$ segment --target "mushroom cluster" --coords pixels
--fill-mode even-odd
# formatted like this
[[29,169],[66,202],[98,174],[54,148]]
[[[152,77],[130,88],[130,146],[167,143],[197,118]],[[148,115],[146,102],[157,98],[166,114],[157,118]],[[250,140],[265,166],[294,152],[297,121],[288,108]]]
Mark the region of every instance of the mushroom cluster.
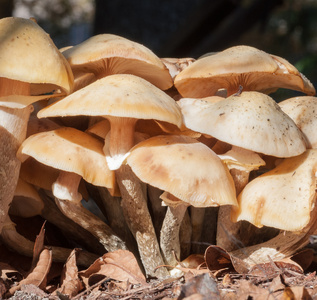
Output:
[[[196,60],[192,58],[160,58],[144,46],[119,36],[108,34],[97,35],[77,45],[58,50],[47,34],[34,21],[18,18],[0,19],[0,155],[0,231],[4,238],[12,214],[26,216],[41,214],[44,218],[55,219],[44,211],[50,205],[56,205],[56,214],[62,213],[77,229],[74,235],[98,244],[98,253],[120,249],[128,249],[133,252],[148,277],[164,278],[172,275],[166,265],[173,267],[183,258],[197,249],[193,244],[201,241],[203,228],[214,221],[209,219],[208,209],[219,207],[217,223],[217,241],[208,240],[230,251],[239,251],[238,239],[246,243],[243,252],[245,260],[265,261],[267,254],[259,252],[264,246],[274,248],[280,258],[278,237],[265,237],[262,244],[252,245],[252,238],[257,234],[255,227],[271,227],[288,232],[292,242],[284,246],[288,256],[297,250],[296,245],[308,243],[308,236],[317,230],[315,194],[317,158],[314,128],[315,120],[315,90],[310,81],[285,59],[248,46],[236,46]],[[283,101],[279,106],[269,94],[279,88],[293,89],[307,95]],[[86,207],[86,201],[96,203],[103,214],[96,214]],[[61,230],[70,230],[60,224]],[[31,104],[37,101],[41,104],[37,106]]]

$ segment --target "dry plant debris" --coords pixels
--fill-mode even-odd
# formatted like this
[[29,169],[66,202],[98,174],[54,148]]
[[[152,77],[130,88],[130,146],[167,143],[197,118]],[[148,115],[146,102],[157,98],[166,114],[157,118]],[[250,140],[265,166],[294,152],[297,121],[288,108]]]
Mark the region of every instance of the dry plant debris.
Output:
[[[159,58],[149,49],[128,39],[110,34],[97,35],[80,44],[58,50],[47,33],[32,20],[9,17],[0,21],[0,298],[15,299],[254,299],[317,299],[317,265],[316,244],[313,238],[317,233],[315,137],[314,133],[316,96],[313,84],[285,59],[245,45],[236,46],[204,58]],[[293,89],[307,95],[285,100],[279,105],[268,94],[279,88]],[[28,143],[42,150],[41,158],[22,151]],[[81,163],[80,171],[69,167],[76,162]],[[108,178],[98,182],[101,175]],[[162,199],[169,207],[162,207]],[[218,223],[218,228],[208,226]],[[54,166],[49,162],[54,157]],[[96,154],[100,159],[96,165]]]

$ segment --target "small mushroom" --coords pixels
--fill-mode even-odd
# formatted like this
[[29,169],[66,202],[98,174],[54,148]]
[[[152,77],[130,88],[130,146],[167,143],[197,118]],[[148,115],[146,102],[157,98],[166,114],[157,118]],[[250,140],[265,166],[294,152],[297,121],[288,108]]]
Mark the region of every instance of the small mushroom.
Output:
[[[165,259],[168,264],[175,265],[176,263],[173,251],[175,251],[177,257],[179,257],[180,248],[178,236],[179,233],[179,226],[186,210],[186,206],[191,205],[199,207],[226,205],[236,205],[234,184],[228,170],[214,152],[208,147],[192,138],[183,136],[174,136],[161,136],[153,137],[137,144],[131,151],[127,159],[127,163],[132,169],[136,176],[144,182],[156,187],[167,192],[177,198],[183,204],[174,208],[168,208],[166,216],[162,226],[161,235],[161,248]],[[177,222],[178,227],[172,227]]]
[[257,91],[261,92],[270,91],[280,88],[285,88],[300,91],[311,96],[315,94],[315,89],[310,81],[292,65],[284,59],[275,55],[271,55],[253,47],[241,45],[229,48],[221,52],[198,59],[177,75],[174,81],[175,86],[181,95],[185,97],[201,98],[215,95],[221,89],[227,89],[227,96],[230,96],[238,91],[241,85],[244,91]]
[[[79,80],[80,84],[85,83],[79,87],[85,86],[87,82],[91,83],[96,80],[112,74],[133,74],[143,78],[150,82],[159,88],[165,90],[169,88],[174,84],[168,70],[160,59],[148,48],[140,44],[119,36],[111,34],[100,34],[94,36],[79,44],[64,51],[63,54],[69,62],[74,73],[75,78],[80,78],[84,76],[84,78]],[[74,89],[78,90],[79,86]]]
[[[0,182],[0,229],[4,221],[17,184],[19,174],[20,164],[15,155],[22,141],[25,139],[28,119],[33,109],[32,103],[46,98],[69,93],[72,89],[73,83],[73,76],[70,67],[65,59],[58,50],[46,32],[31,20],[20,18],[8,17],[0,20],[0,139],[0,163],[1,167],[0,171],[1,175]],[[47,95],[48,91],[52,95]]]
[[78,191],[79,182],[82,177],[87,181],[96,185],[109,187],[113,187],[114,183],[114,173],[109,170],[107,166],[106,159],[103,153],[103,143],[87,134],[73,128],[64,127],[51,131],[38,133],[29,137],[23,142],[18,151],[17,156],[22,162],[30,156],[42,163],[60,170],[59,176],[53,184],[52,189],[57,204],[65,215],[80,225],[99,239],[100,243],[109,251],[126,248],[125,243],[110,229],[108,225],[84,208],[80,202],[82,197]]

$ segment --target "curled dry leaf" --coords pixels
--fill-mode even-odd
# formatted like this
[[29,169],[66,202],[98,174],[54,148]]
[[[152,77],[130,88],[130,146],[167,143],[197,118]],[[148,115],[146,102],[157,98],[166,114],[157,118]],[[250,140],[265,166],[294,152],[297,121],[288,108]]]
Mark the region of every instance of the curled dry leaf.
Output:
[[130,251],[124,250],[118,250],[111,252],[107,253],[97,260],[87,269],[85,271],[79,272],[84,281],[92,275],[96,274],[100,274],[113,279],[120,281],[128,281],[133,284],[145,284],[146,280],[134,256]]
[[83,285],[78,275],[77,260],[76,255],[77,257],[78,249],[74,249],[71,253],[67,261],[64,266],[61,277],[61,287],[57,290],[61,293],[70,297],[72,297],[76,296],[81,289],[83,289]]
[[42,289],[46,288],[46,282],[48,273],[50,269],[52,261],[52,250],[46,248],[42,250],[40,254],[39,259],[35,267],[29,274],[26,278],[21,281],[20,281],[18,285],[13,287],[9,290],[9,294],[11,295],[16,291],[20,289],[22,285],[31,284],[32,284]]

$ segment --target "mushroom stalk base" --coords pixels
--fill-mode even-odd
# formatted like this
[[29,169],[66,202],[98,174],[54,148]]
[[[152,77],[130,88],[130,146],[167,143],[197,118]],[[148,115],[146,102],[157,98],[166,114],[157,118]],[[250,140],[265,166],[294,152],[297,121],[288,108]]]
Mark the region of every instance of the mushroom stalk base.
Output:
[[142,185],[139,179],[137,178],[128,165],[122,165],[119,169],[115,171],[117,180],[120,190],[122,196],[122,200],[121,204],[124,216],[129,227],[137,242],[141,260],[147,276],[162,278],[169,276],[168,271],[163,266],[155,270],[158,267],[164,265],[162,257],[152,221],[149,213],[145,196],[142,191]]
[[168,207],[163,223],[160,236],[160,243],[162,251],[163,256],[166,263],[171,266],[176,266],[178,263],[177,259],[180,260],[180,244],[179,233],[180,227],[186,211],[188,205],[184,204],[181,204],[175,207]]
[[121,249],[127,249],[125,243],[113,232],[109,226],[97,217],[92,213],[83,207],[81,203],[78,203],[67,200],[62,200],[55,197],[55,201],[62,213],[75,222],[94,235],[104,247],[108,252],[115,251]]

